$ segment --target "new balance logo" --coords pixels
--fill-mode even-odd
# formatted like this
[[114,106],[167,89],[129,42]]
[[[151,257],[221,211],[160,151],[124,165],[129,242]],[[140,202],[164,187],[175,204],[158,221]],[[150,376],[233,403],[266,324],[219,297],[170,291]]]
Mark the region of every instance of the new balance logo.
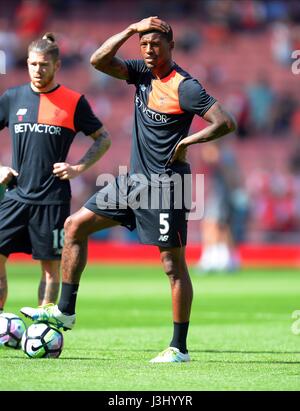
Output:
[[164,242],[168,241],[169,235],[160,235],[159,239],[157,240],[160,241]]

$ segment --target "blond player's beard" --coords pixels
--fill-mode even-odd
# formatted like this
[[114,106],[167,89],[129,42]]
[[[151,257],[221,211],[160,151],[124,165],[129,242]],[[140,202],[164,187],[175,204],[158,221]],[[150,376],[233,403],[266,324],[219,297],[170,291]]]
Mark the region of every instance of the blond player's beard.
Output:
[[53,80],[55,75],[54,73],[52,74],[47,79],[47,81],[40,83],[33,83],[35,87],[39,89],[47,87]]

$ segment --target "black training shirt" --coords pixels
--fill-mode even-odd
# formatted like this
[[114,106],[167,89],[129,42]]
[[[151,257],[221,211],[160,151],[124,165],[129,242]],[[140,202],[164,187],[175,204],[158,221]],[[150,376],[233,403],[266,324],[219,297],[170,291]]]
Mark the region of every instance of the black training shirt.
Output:
[[176,146],[183,138],[187,137],[194,115],[203,116],[217,100],[210,96],[198,81],[174,63],[170,74],[161,79],[155,79],[143,60],[126,60],[129,76],[128,83],[136,85],[135,104],[135,112],[133,130],[133,139],[131,157],[131,174],[141,173],[151,180],[151,174],[157,174],[172,173],[176,167],[176,172],[184,172],[186,163],[182,163],[182,167],[168,165]]
[[32,204],[59,204],[68,203],[71,197],[70,182],[61,180],[53,175],[53,164],[65,161],[72,142],[77,132],[81,131],[85,134],[89,135],[101,128],[102,124],[95,116],[84,96],[72,90],[60,85],[50,92],[44,93],[38,93],[33,91],[29,83],[18,87],[8,89],[0,98],[0,130],[5,127],[9,127],[12,143],[12,166],[19,174],[14,183],[16,187],[6,192],[6,196],[21,202]]

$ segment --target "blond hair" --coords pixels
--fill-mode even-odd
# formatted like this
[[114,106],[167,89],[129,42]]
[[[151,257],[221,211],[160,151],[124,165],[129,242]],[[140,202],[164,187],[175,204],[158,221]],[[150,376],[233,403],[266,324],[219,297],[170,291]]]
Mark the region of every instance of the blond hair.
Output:
[[36,52],[50,55],[52,59],[56,61],[57,60],[59,59],[59,48],[56,42],[55,36],[52,32],[48,32],[44,34],[42,38],[32,41],[28,48],[28,53],[32,51]]

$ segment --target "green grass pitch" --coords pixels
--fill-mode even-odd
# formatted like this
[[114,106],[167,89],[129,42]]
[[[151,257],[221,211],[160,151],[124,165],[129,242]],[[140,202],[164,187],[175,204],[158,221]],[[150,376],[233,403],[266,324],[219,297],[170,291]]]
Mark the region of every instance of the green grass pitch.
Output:
[[[194,301],[188,342],[192,361],[184,364],[149,364],[149,360],[168,345],[172,331],[171,307],[169,283],[159,266],[94,265],[90,264],[86,269],[80,285],[77,309],[77,323],[75,329],[66,333],[64,351],[59,359],[28,359],[22,351],[5,348],[0,348],[1,390],[36,391],[52,390],[65,391],[153,391],[252,390],[300,390],[300,337],[291,332],[293,310],[300,310],[300,275],[297,269],[246,269],[235,275],[214,275],[201,277],[191,268],[191,275],[194,287]],[[8,265],[9,277],[9,299],[5,311],[18,313],[19,308],[25,305],[36,305],[37,286],[39,278],[39,268],[37,264],[12,264]]]

